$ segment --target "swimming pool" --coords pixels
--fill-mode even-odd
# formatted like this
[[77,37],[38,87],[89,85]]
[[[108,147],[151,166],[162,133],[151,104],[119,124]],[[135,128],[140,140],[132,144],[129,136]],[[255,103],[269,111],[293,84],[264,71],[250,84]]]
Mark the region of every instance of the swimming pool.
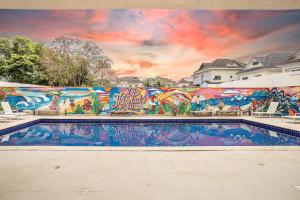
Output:
[[134,121],[114,120],[107,121],[87,120],[83,121],[61,120],[41,120],[28,124],[23,127],[18,127],[14,130],[0,136],[0,146],[127,146],[156,146],[154,147],[163,146],[300,146],[300,138],[286,134],[282,128],[270,126],[265,128],[263,124],[252,124],[248,122],[239,120],[214,120],[208,121],[194,120],[190,121],[184,120],[177,122],[170,120],[166,121],[156,120],[138,120]]

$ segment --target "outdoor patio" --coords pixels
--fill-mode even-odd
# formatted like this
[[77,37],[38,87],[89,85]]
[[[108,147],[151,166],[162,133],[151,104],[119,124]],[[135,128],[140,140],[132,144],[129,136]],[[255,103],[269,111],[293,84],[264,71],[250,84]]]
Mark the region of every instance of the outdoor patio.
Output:
[[270,199],[274,200],[291,199],[299,200],[300,196],[300,170],[300,151],[245,151],[237,149],[233,151],[170,151],[166,152],[138,151],[35,151],[13,151],[0,149],[0,199],[37,199],[41,200],[52,199],[82,199],[86,200],[111,199],[183,199],[187,200],[196,199],[227,199],[260,200]]

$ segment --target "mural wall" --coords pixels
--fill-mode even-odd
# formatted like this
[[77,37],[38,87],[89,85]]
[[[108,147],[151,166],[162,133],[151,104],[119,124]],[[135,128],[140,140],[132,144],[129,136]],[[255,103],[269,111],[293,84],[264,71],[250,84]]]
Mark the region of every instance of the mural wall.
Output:
[[14,88],[12,87],[0,88],[0,101],[8,101],[14,109],[44,111],[45,113],[55,111],[61,114],[80,114],[101,115],[110,114],[111,111],[129,111],[137,114],[160,115],[187,115],[190,111],[203,110],[215,112],[218,111],[239,111],[246,114],[250,111],[266,111],[271,100],[279,102],[278,111],[286,115],[300,111],[300,86],[295,87],[269,88],[118,88],[120,87],[108,88],[99,87],[89,88],[57,87],[22,87]]

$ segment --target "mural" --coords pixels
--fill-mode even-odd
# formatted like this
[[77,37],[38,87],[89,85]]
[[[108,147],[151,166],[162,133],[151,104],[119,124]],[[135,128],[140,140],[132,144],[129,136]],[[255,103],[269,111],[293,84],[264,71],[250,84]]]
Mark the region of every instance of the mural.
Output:
[[110,109],[109,104],[109,100],[110,88],[82,88],[50,87],[30,88],[32,87],[25,88],[19,87],[21,88],[0,88],[0,95],[1,101],[8,101],[13,108],[21,110],[31,110],[46,111],[50,112],[53,111],[57,111],[61,114],[103,114],[108,113]]
[[32,110],[48,112],[50,113],[56,111],[62,114],[80,114],[101,115],[110,114],[111,111],[125,111],[132,112],[136,114],[161,115],[187,115],[192,111],[209,111],[213,112],[222,111],[238,111],[244,114],[254,111],[266,111],[270,102],[275,101],[279,102],[278,111],[285,115],[290,115],[300,111],[300,87],[264,88],[126,88],[114,87],[110,88],[96,87],[92,88],[56,87],[26,87],[14,88],[10,87],[8,88],[0,88],[0,100],[9,102],[14,109],[25,110]]

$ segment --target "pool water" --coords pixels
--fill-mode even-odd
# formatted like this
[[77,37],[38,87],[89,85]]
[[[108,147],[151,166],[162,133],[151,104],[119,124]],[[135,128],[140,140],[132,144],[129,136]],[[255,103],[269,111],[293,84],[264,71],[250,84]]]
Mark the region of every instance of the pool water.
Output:
[[137,123],[129,124],[107,123],[103,124],[99,123],[40,123],[11,133],[0,136],[0,145],[3,146],[263,146],[273,146],[277,145],[288,146],[296,146],[300,145],[300,138],[295,137],[242,123],[151,123]]

